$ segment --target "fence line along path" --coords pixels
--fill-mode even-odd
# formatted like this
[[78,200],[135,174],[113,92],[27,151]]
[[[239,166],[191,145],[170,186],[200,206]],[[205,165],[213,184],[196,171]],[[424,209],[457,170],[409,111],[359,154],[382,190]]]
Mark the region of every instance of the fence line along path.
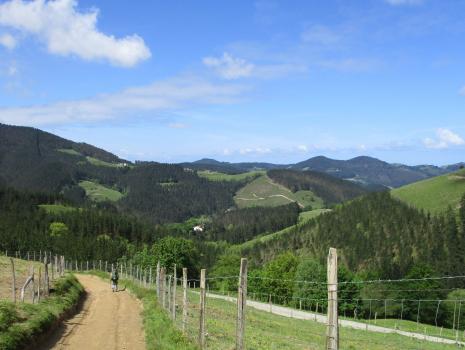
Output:
[[[404,331],[379,326],[371,325],[365,323],[348,320],[339,319],[339,326],[380,333],[390,333],[397,334],[421,340],[424,340],[437,343],[450,344],[457,344],[465,347],[465,342],[457,342],[456,340],[426,335],[420,333]],[[293,308],[272,304],[270,309],[270,303],[259,302],[248,299],[247,302],[247,306],[259,310],[273,313],[274,314],[286,317],[306,320],[310,320],[327,325],[327,316],[313,312],[297,310]],[[237,298],[213,293],[207,293],[207,298],[212,298],[219,299],[234,303],[237,303]]]

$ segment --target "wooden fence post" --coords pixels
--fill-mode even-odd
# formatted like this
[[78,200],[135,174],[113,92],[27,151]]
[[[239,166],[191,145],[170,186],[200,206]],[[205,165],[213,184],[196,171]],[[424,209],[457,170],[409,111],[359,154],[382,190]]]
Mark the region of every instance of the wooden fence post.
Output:
[[156,268],[156,293],[158,301],[160,300],[160,263],[158,260]]
[[187,328],[188,305],[187,302],[188,302],[187,295],[187,268],[183,268],[183,311],[182,330],[184,334],[186,334]]
[[11,265],[12,271],[12,300],[15,304],[16,302],[16,282],[15,269],[14,262],[13,258],[10,258]]
[[48,259],[47,254],[45,254],[44,259],[44,273],[45,295],[48,296],[49,294],[49,289],[50,291],[49,284],[48,267]]
[[245,317],[247,294],[247,258],[241,258],[241,261],[238,290],[237,307],[236,337],[236,350],[241,350],[245,349],[244,344],[245,321]]
[[175,320],[176,318],[176,293],[177,281],[177,277],[176,264],[174,264],[174,269],[172,292],[172,311],[171,309],[172,319]]
[[32,293],[31,297],[33,305],[35,302],[35,272],[34,265],[32,265]]
[[199,326],[199,345],[202,350],[205,349],[206,342],[205,341],[205,314],[206,292],[206,282],[205,284],[206,276],[206,269],[201,269],[200,288],[200,310],[199,317],[200,315]]
[[167,297],[168,301],[168,309],[167,307],[168,313],[171,313],[171,305],[172,301],[171,297],[172,287],[172,275],[169,275],[168,278],[168,293]]
[[161,301],[160,305],[164,308],[166,307],[166,290],[165,292],[166,284],[166,278],[165,273],[166,275],[166,271],[165,267],[162,267],[160,273],[160,287]]
[[327,329],[326,350],[339,350],[339,341],[338,318],[338,309],[337,290],[338,286],[337,273],[337,250],[334,248],[330,248],[327,261],[327,280],[328,292]]
[[38,276],[38,285],[37,290],[38,298],[37,296],[38,302],[40,302],[41,292],[41,268],[39,265]]

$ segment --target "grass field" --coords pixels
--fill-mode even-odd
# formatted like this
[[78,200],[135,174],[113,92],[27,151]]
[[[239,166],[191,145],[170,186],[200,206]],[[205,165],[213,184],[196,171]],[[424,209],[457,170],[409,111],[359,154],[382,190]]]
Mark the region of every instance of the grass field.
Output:
[[82,156],[82,154],[73,149],[57,149],[57,151],[71,155],[78,156]]
[[268,176],[262,175],[257,178],[239,190],[234,198],[237,206],[241,208],[259,206],[276,206],[288,204],[293,202],[297,202],[302,207],[312,206],[313,209],[318,209],[323,207],[323,203],[322,199],[313,194],[311,191],[299,191],[295,193],[280,185],[272,182]]
[[71,207],[58,204],[43,204],[38,206],[43,209],[48,213],[53,214],[58,214],[65,213],[76,210],[76,208],[75,207]]
[[[246,314],[246,320],[245,341],[247,349],[263,350],[268,349],[286,349],[290,350],[299,349],[325,349],[325,343],[326,325],[308,320],[300,320],[277,315],[247,307]],[[383,334],[341,327],[340,332],[340,349],[349,350],[388,350],[392,349],[415,350],[420,349],[429,350],[452,349],[457,347],[453,345],[437,344],[394,334]],[[207,348],[220,350],[233,349],[235,344],[235,329],[237,310],[236,303],[211,298],[207,298],[206,307],[207,320],[206,324],[207,338]],[[195,341],[198,335],[199,303],[199,295],[195,293],[189,293],[189,306],[187,334],[189,338]],[[177,326],[181,328],[182,310],[181,306],[177,311]],[[181,305],[181,296],[179,292],[177,304]]]
[[393,196],[417,208],[426,210],[434,214],[443,212],[447,209],[449,205],[458,210],[460,199],[465,192],[465,168],[461,171],[436,177],[407,185],[391,191]]
[[323,213],[325,213],[331,211],[331,209],[313,209],[315,210],[301,212],[299,215],[298,223],[303,223],[316,217]]
[[265,171],[252,171],[244,173],[238,174],[227,174],[219,172],[212,171],[206,170],[201,171],[197,171],[197,174],[201,177],[207,178],[208,180],[215,181],[234,181],[251,180],[257,177],[266,173]]
[[97,202],[106,201],[116,201],[123,197],[122,193],[118,191],[102,185],[91,181],[82,181],[78,184],[86,191],[86,195],[92,200]]
[[93,157],[87,156],[86,158],[88,162],[94,165],[99,166],[114,167],[116,168],[121,167],[123,166],[119,163],[112,163],[101,160]]
[[[12,300],[12,278],[11,265],[10,258],[4,256],[0,256],[0,300]],[[20,289],[26,280],[29,275],[29,271],[33,265],[34,266],[36,273],[41,265],[43,271],[43,264],[36,262],[29,261],[18,259],[13,259],[15,264],[16,286],[16,295],[18,300],[20,296]],[[30,301],[28,297],[26,301]],[[30,257],[32,260],[32,255]]]

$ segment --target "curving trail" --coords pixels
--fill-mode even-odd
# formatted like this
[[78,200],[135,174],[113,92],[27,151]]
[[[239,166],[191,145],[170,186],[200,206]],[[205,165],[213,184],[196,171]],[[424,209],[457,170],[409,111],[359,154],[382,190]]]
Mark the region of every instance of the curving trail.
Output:
[[115,293],[111,291],[110,285],[98,277],[89,275],[75,275],[86,290],[87,297],[80,312],[63,324],[42,346],[39,350],[59,350],[63,349],[70,350],[145,350],[145,345],[142,321],[140,314],[142,310],[141,303],[125,291]]

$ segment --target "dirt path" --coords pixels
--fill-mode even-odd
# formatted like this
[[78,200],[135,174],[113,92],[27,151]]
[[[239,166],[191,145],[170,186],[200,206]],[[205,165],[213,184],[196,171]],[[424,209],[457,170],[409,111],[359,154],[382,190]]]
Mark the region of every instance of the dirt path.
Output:
[[77,275],[80,282],[85,288],[87,296],[81,311],[63,324],[39,350],[77,349],[96,350],[145,350],[145,345],[141,314],[142,308],[140,302],[125,291],[112,293],[110,285],[98,277],[87,275]]

